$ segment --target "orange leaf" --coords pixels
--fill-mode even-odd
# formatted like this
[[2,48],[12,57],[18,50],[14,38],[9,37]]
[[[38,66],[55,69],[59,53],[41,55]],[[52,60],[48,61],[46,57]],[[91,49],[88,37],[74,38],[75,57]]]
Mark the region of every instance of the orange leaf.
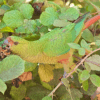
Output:
[[30,72],[24,72],[23,74],[18,77],[21,81],[25,81],[32,80],[32,73]]
[[100,100],[100,94],[96,95],[98,99],[99,100]]

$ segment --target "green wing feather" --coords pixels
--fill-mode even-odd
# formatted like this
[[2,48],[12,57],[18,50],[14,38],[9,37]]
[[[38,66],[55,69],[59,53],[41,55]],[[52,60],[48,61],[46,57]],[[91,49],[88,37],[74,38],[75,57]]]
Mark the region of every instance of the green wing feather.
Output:
[[70,49],[70,48],[67,43],[74,42],[77,36],[78,36],[82,29],[84,25],[84,22],[86,18],[86,15],[84,15],[81,20],[77,23],[76,22],[76,26],[75,23],[70,24],[65,27],[61,29],[57,29],[52,31],[48,33],[42,38],[40,40],[44,39],[46,43],[46,44],[43,51],[45,54],[51,57],[53,56],[57,56],[67,53]]
[[73,31],[75,34],[74,26],[76,25],[73,23],[69,25],[68,25],[65,27],[61,29],[57,29],[52,31],[48,33],[42,38],[41,37],[40,42],[41,40],[45,40],[45,46],[43,51],[46,55],[51,56],[58,56],[67,52],[70,50],[69,45],[68,47],[67,43],[71,42],[73,38],[72,35]]

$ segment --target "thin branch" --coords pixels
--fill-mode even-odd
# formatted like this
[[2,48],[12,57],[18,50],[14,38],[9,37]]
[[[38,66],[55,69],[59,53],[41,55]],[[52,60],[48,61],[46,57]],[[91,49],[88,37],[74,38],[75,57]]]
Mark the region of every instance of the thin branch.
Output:
[[[78,65],[76,65],[76,66],[66,77],[67,79],[70,75],[71,76],[72,73],[75,72],[75,71],[87,58],[92,54],[100,50],[100,48],[99,48],[95,50],[90,53],[82,59]],[[62,82],[59,82],[59,83],[52,91],[48,96],[51,96],[62,84]]]
[[62,82],[59,82],[59,83],[53,90],[48,96],[51,96],[62,84]]
[[[100,66],[100,64],[92,61],[86,59],[85,62],[89,62],[95,65]],[[80,60],[82,60],[82,58],[78,57],[75,55],[73,55],[74,57]]]
[[53,100],[53,92],[52,94],[52,100]]

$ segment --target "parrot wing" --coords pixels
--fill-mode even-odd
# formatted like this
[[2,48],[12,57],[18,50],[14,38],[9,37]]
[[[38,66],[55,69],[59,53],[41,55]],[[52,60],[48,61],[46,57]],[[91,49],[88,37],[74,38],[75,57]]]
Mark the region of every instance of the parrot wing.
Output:
[[70,49],[70,48],[67,43],[73,42],[71,41],[73,40],[72,33],[75,34],[76,33],[74,28],[75,26],[75,24],[73,23],[71,24],[70,24],[65,27],[61,29],[59,29],[59,28],[52,31],[46,34],[46,36],[44,36],[44,37],[40,39],[40,41],[43,40],[45,40],[45,46],[43,51],[46,55],[51,57],[54,56],[58,56],[63,54],[69,51]]
[[83,16],[82,17],[78,23],[77,22],[75,26],[75,23],[70,24],[65,27],[61,29],[59,29],[59,28],[48,33],[39,40],[43,40],[41,39],[45,40],[46,43],[44,44],[46,44],[43,51],[46,55],[51,57],[56,56],[58,56],[66,53],[70,50],[70,46],[69,48],[68,43],[74,42],[75,40],[78,36],[82,29],[84,25],[84,20],[85,22],[86,16],[88,14],[86,14]]

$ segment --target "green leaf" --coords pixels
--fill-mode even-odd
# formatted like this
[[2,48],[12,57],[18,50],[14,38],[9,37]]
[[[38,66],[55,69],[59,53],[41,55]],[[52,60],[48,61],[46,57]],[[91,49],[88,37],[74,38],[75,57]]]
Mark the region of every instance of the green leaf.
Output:
[[78,75],[78,79],[81,84],[83,81],[84,80],[81,80],[80,76],[82,73],[83,72],[79,72]]
[[26,87],[25,86],[21,84],[21,86],[20,84],[18,88],[17,88],[14,86],[12,86],[10,93],[11,97],[15,100],[21,100],[25,97],[26,91]]
[[1,91],[4,95],[5,90],[6,92],[7,87],[5,83],[1,78],[0,81],[0,93]]
[[35,30],[36,26],[36,24],[34,20],[29,20],[25,19],[23,25],[24,26],[20,26],[16,29],[15,30],[16,33],[27,33],[27,34],[31,33]]
[[25,19],[24,22],[23,26],[24,26],[26,34],[27,33],[31,33],[35,30],[36,26],[36,24],[34,20],[29,20]]
[[88,81],[89,80],[87,80],[83,82],[82,85],[84,90],[87,91],[89,86]]
[[45,12],[42,13],[40,17],[41,23],[46,26],[52,25],[53,24],[55,19],[58,19],[58,13],[53,9],[55,8],[49,7],[47,8],[46,8]]
[[25,86],[27,89],[31,87],[36,86],[36,84],[37,83],[33,82],[33,80],[27,80],[29,81],[25,81]]
[[83,37],[86,41],[90,42],[93,42],[94,40],[93,34],[88,30],[90,29],[85,29],[82,34],[82,39]]
[[77,11],[78,10],[72,7],[70,8],[65,11],[65,12],[60,14],[59,17],[61,19],[66,19],[71,21],[76,20],[79,16],[79,12]]
[[11,28],[7,26],[1,29],[0,30],[2,32],[13,32],[15,31]]
[[[59,83],[59,79],[62,75],[63,77],[64,69],[65,68],[60,68],[62,69],[55,69],[53,70],[54,74],[54,76],[53,80],[52,80],[48,83],[53,86],[55,86]],[[64,85],[64,87],[65,87],[65,86]]]
[[3,41],[0,41],[0,45],[1,47],[4,42],[4,39]]
[[55,92],[55,93],[57,96],[59,98],[64,95],[64,93],[68,92],[67,91],[64,85],[61,85]]
[[81,41],[81,46],[86,49],[89,50],[91,50],[87,42],[83,39]]
[[85,55],[85,49],[83,48],[79,48],[78,51],[79,55]]
[[81,90],[81,92],[85,94],[90,96],[94,94],[94,93],[97,89],[98,88],[94,85],[92,83],[89,79],[88,81],[89,85],[87,86],[89,86],[87,91],[84,91],[82,87]]
[[11,7],[12,10],[19,10],[19,7],[23,4],[20,2],[16,3],[14,3]]
[[83,81],[87,81],[85,80],[89,79],[90,75],[88,71],[87,70],[83,70],[80,76],[80,79]]
[[40,100],[44,97],[50,93],[50,91],[46,89],[39,85],[32,87],[31,88],[27,90],[27,96],[32,100]]
[[48,96],[45,97],[41,99],[43,100],[52,100],[52,98]]
[[44,27],[40,28],[39,32],[42,33],[47,33],[48,31],[48,27],[46,26],[42,26]]
[[98,64],[98,65],[93,64],[89,62],[85,62],[86,64],[90,66],[91,70],[93,70],[100,71],[100,56],[98,55],[92,55],[91,57],[87,58],[87,60],[92,61]]
[[78,72],[82,72],[82,70],[78,68],[77,69]]
[[24,22],[22,14],[17,10],[12,10],[7,12],[6,12],[3,17],[3,21],[5,22],[7,26],[14,28],[18,27],[23,24],[23,20]]
[[100,46],[100,40],[96,40],[95,44],[98,46]]
[[35,19],[36,25],[39,27],[43,26],[42,25],[40,21],[40,19]]
[[53,89],[48,83],[41,81],[42,86],[49,90],[52,90]]
[[34,77],[38,75],[38,65],[32,72],[33,77]]
[[75,43],[68,43],[69,46],[74,49],[80,49],[80,45]]
[[74,73],[73,76],[73,81],[75,85],[75,87],[79,87],[77,88],[81,87],[81,85],[79,81],[79,78],[77,73]]
[[62,7],[61,9],[61,13],[66,13],[64,12],[68,9],[66,7]]
[[0,100],[5,100],[5,96],[0,92]]
[[3,21],[1,22],[0,23],[0,29],[2,29],[2,28],[6,27],[6,25]]
[[[83,97],[83,96],[81,92],[77,89],[71,88],[70,91],[71,89],[71,93],[73,100],[81,100],[79,99]],[[62,100],[72,100],[68,92],[64,93],[64,95],[59,99]]]
[[0,78],[4,81],[8,81],[18,77],[19,76],[24,72],[24,62],[19,56],[13,55],[11,55],[7,57],[2,61],[0,63]]
[[[48,1],[47,4],[48,7],[51,7],[55,9],[56,11],[61,9],[61,6],[51,1]],[[43,1],[42,0],[42,2],[43,2]]]
[[69,88],[69,82],[66,78],[62,78],[61,80],[66,87]]
[[23,14],[24,18],[28,19],[32,18],[33,12],[34,12],[34,8],[29,4],[22,4],[19,8],[20,12]]
[[99,10],[100,12],[100,7],[97,6],[90,1],[89,1],[92,6],[97,10],[98,14],[100,14],[100,13]]
[[63,27],[71,23],[66,20],[61,20],[57,19],[55,20],[54,21],[53,25],[57,27]]
[[90,72],[91,72],[91,69],[89,65],[85,62],[84,64],[87,71]]
[[[82,93],[77,89],[72,88],[71,91],[71,95],[72,93],[73,98],[81,98],[83,97]],[[73,99],[75,100],[77,99]]]
[[6,5],[2,5],[0,8],[6,11],[9,10],[10,10],[10,6]]
[[100,35],[96,35],[98,36],[94,36],[94,40],[98,40],[96,41],[100,40]]
[[18,33],[25,33],[25,29],[24,26],[19,26],[16,30],[15,28],[15,32]]
[[32,71],[36,68],[37,64],[38,63],[35,63],[25,62],[25,68],[24,72]]
[[90,77],[91,82],[95,85],[95,86],[100,87],[100,77],[95,74],[92,74]]

